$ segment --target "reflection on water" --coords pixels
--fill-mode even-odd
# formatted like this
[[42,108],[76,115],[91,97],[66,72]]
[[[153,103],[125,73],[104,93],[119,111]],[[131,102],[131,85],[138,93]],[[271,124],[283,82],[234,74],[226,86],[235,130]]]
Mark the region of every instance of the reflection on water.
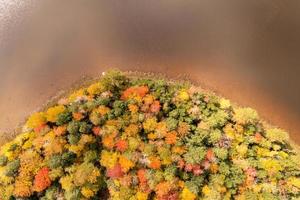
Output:
[[177,0],[155,1],[104,1],[94,0],[88,1],[74,0],[71,5],[68,0],[56,0],[36,1],[36,5],[23,15],[22,24],[3,33],[6,39],[5,45],[0,46],[0,114],[0,131],[10,131],[30,113],[41,105],[60,90],[71,87],[74,82],[78,82],[84,76],[96,77],[109,67],[117,67],[123,70],[136,70],[146,72],[162,73],[174,78],[187,78],[240,104],[256,108],[263,118],[290,131],[293,138],[300,144],[299,124],[300,114],[300,107],[298,103],[300,99],[299,87],[300,61],[298,54],[300,50],[300,17],[298,0],[287,3],[282,0],[264,0],[260,2],[232,0],[223,3],[211,1],[181,1]]

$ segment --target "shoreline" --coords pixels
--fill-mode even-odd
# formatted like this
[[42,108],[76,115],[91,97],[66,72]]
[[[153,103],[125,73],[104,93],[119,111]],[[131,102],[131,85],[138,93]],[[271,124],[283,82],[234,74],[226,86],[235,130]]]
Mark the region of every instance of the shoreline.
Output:
[[[71,87],[58,91],[56,95],[52,96],[49,100],[44,103],[32,112],[28,113],[26,117],[18,123],[17,127],[13,128],[11,132],[0,132],[0,146],[11,140],[19,134],[21,133],[23,125],[26,121],[27,117],[31,114],[38,111],[42,111],[53,105],[57,103],[59,99],[67,96],[74,91],[81,88],[98,81],[102,75],[98,75],[97,77],[88,76],[84,76],[80,79],[71,85]],[[138,71],[124,71],[120,70],[127,76],[132,79],[137,78],[142,78],[163,79],[168,82],[172,82],[187,83],[196,88],[196,90],[211,94],[228,99],[231,103],[233,107],[248,107],[246,106],[242,106],[229,98],[211,89],[204,85],[198,84],[194,82],[187,77],[181,78],[183,77],[172,78],[167,75],[162,73],[158,73],[148,72],[147,73]],[[290,137],[289,141],[293,148],[298,152],[300,152],[300,146],[297,142],[292,139],[291,135],[292,135],[289,131],[282,127],[271,122],[263,116],[260,115],[260,112],[255,109],[259,113],[259,117],[263,124],[267,127],[276,127],[281,128],[286,131]],[[10,135],[5,135],[8,133]]]

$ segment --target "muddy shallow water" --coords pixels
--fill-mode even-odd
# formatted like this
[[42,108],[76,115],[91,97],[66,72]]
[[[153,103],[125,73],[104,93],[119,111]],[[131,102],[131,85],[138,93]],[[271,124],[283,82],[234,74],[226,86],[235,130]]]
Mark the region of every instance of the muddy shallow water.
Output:
[[109,68],[114,67],[125,70],[160,73],[172,78],[189,79],[194,83],[220,94],[241,105],[255,108],[264,119],[289,131],[293,140],[300,144],[299,126],[300,122],[300,66],[300,24],[299,1],[268,0],[258,1],[245,1],[231,0],[224,3],[220,1],[178,1],[174,0],[160,1],[99,1],[93,0],[89,1],[75,0],[71,2],[64,0],[48,0],[42,1],[32,0],[22,4],[10,0],[10,5],[0,7],[0,114],[0,132],[10,132],[32,112],[60,91],[67,89],[81,80],[83,76],[96,77]]

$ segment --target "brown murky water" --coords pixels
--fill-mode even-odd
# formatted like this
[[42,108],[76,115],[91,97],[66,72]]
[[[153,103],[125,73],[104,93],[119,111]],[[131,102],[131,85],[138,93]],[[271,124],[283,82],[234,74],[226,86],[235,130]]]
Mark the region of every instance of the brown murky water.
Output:
[[161,73],[173,78],[188,78],[193,82],[224,96],[241,105],[255,108],[264,119],[289,131],[293,140],[300,144],[300,91],[300,36],[300,1],[294,0],[287,1],[278,0],[244,1],[239,0],[219,1],[210,0],[194,1],[182,1],[176,0],[154,1],[128,0],[130,1],[75,0],[71,2],[66,0],[32,0],[21,5],[0,7],[0,54],[0,132],[10,132],[28,115],[60,91],[69,88],[84,76],[93,77],[100,75],[102,71],[115,67],[124,70],[134,70],[145,72]]

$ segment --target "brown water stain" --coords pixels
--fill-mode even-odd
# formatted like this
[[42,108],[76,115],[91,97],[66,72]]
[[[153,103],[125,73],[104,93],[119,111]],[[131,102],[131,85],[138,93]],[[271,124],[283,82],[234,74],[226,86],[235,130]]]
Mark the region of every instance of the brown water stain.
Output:
[[[181,1],[177,0],[155,1],[104,1],[94,0],[88,1],[74,0],[71,5],[68,0],[55,0],[33,1],[34,6],[30,6],[30,12],[25,12],[26,8],[17,13],[22,22],[1,32],[0,37],[6,41],[0,44],[0,131],[9,133],[31,113],[60,91],[70,88],[84,76],[95,77],[111,67],[116,67],[125,71],[130,70],[144,72],[162,73],[171,78],[183,78],[191,81],[230,99],[243,106],[249,106],[257,109],[262,118],[289,131],[293,140],[300,144],[299,124],[300,120],[300,94],[299,90],[300,60],[300,24],[299,1],[293,0],[288,2],[281,0],[243,1],[238,0],[220,1]],[[8,19],[14,21],[14,15]]]

